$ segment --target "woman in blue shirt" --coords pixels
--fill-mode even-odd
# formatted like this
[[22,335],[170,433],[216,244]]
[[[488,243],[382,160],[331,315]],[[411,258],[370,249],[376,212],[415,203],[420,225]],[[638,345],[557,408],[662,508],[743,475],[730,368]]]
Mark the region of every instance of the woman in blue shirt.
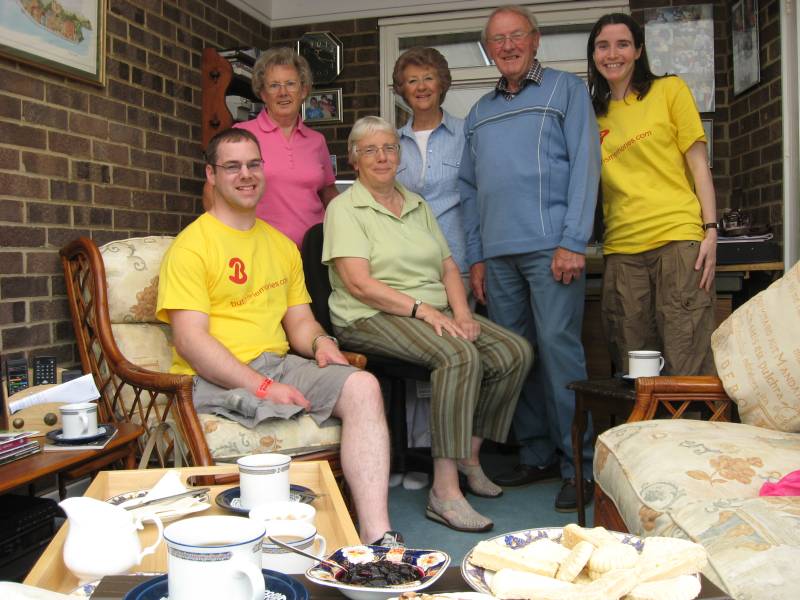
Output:
[[401,160],[396,179],[410,190],[422,196],[430,206],[448,243],[454,260],[459,268],[469,297],[469,267],[466,263],[466,245],[462,211],[458,189],[458,173],[464,144],[463,119],[452,116],[440,107],[451,84],[451,77],[447,60],[434,48],[415,47],[405,51],[398,59],[393,70],[393,85],[395,92],[403,98],[413,111],[412,118],[398,131],[401,148]]

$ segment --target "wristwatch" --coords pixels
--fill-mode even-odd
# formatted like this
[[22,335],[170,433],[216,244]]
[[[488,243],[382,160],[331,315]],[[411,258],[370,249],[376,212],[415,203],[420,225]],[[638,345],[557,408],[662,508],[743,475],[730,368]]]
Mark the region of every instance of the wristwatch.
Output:
[[410,317],[415,319],[417,311],[419,307],[422,303],[423,301],[420,299],[416,299],[413,306]]
[[718,226],[719,227],[717,222],[709,222],[703,224],[702,227],[703,230],[706,231],[709,229],[718,229]]

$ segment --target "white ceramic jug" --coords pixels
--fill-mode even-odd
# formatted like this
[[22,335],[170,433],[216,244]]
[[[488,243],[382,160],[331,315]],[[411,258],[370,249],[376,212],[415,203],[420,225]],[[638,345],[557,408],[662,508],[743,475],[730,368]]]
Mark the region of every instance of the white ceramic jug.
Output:
[[83,583],[106,576],[124,573],[140,563],[143,557],[154,552],[163,537],[163,525],[157,517],[147,517],[156,524],[158,531],[158,538],[156,542],[142,551],[137,531],[143,529],[142,522],[125,509],[89,497],[72,497],[59,502],[68,517],[69,528],[64,546],[64,562],[68,569]]

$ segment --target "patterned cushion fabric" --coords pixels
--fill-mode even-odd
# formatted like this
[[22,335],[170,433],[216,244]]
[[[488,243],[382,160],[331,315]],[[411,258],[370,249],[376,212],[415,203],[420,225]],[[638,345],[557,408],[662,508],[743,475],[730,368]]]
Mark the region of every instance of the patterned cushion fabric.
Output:
[[105,265],[110,318],[112,323],[159,323],[155,315],[160,267],[163,256],[175,238],[168,236],[149,236],[115,241],[107,243],[99,248]]
[[717,371],[727,393],[737,404],[742,422],[779,431],[800,432],[800,261],[780,279],[736,310],[712,335],[712,348]]
[[338,447],[341,434],[341,425],[337,419],[330,419],[319,427],[308,414],[288,420],[270,419],[261,423],[255,429],[248,429],[233,421],[217,415],[199,414],[199,418],[209,447],[216,462],[232,462],[243,456],[254,453],[279,452],[293,456]]
[[[170,327],[154,318],[161,259],[175,238],[167,236],[149,236],[111,242],[99,248],[105,264],[109,309],[115,341],[123,355],[134,364],[158,372],[169,372],[172,360],[172,340]],[[248,429],[233,421],[214,415],[199,415],[209,449],[215,460],[223,462],[233,461],[244,455],[260,452],[282,452],[291,456],[338,447],[342,428],[338,420],[332,419],[320,428],[308,415],[288,420],[274,419],[263,423],[254,429]],[[121,390],[123,403],[129,410],[133,397],[133,391],[128,385]],[[151,426],[157,424],[157,417],[152,414],[149,418]]]
[[[677,419],[628,423],[609,430],[599,436],[594,461],[596,483],[613,501],[631,533],[643,536],[658,535],[686,538],[703,542],[709,553],[710,562],[704,574],[737,598],[788,597],[779,593],[763,596],[750,594],[753,574],[765,560],[764,552],[788,539],[800,540],[800,512],[800,504],[773,503],[764,497],[761,505],[754,501],[763,482],[777,480],[797,468],[800,451],[800,435],[759,428],[744,424]],[[777,512],[774,520],[762,518],[767,512],[758,506],[770,507],[787,506],[788,513]],[[741,529],[733,528],[733,515],[749,524]],[[794,534],[786,530],[786,522],[794,514]],[[800,585],[800,575],[792,585]]]

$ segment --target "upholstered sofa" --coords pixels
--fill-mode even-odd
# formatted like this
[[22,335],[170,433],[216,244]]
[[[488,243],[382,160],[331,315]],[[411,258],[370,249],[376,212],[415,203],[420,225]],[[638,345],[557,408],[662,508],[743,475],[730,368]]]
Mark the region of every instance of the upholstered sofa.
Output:
[[[233,461],[243,455],[260,452],[280,452],[300,457],[326,459],[331,463],[335,474],[340,474],[338,459],[341,428],[337,420],[331,420],[330,425],[320,427],[307,415],[288,420],[267,420],[251,430],[223,417],[210,414],[196,414],[191,399],[191,377],[168,374],[172,349],[170,327],[154,318],[161,259],[174,238],[166,236],[150,236],[110,242],[98,248],[90,239],[82,238],[69,244],[61,251],[71,312],[84,372],[92,372],[101,394],[100,405],[102,416],[115,420],[127,420],[144,424],[150,429],[163,420],[177,428],[190,463],[207,464]],[[359,362],[356,354],[351,362]]]
[[[602,433],[597,442],[594,467],[596,482],[595,524],[643,536],[660,535],[690,539],[706,546],[710,560],[704,574],[736,599],[800,598],[800,496],[758,496],[764,482],[775,482],[800,467],[800,272],[797,265],[780,280],[733,313],[714,334],[712,342],[719,377],[661,377],[637,379],[637,404],[627,423]],[[731,422],[734,400],[742,422]],[[708,421],[682,417],[704,413]]]

